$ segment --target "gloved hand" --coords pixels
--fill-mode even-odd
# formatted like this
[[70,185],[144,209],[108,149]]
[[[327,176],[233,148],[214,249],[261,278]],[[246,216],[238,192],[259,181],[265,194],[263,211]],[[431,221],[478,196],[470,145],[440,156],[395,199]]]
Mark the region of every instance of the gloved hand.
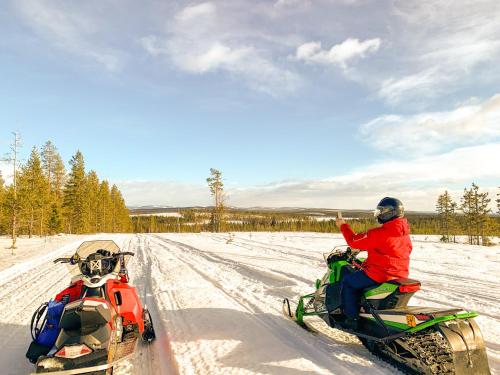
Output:
[[76,252],[70,259],[70,264],[74,265],[79,263],[80,258],[79,256]]

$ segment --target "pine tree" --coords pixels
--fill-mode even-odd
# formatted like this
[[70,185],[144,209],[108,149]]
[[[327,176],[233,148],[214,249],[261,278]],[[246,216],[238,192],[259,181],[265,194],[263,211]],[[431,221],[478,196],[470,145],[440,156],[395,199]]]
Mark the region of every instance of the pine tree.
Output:
[[212,196],[214,197],[214,205],[211,217],[212,230],[215,232],[220,232],[224,211],[224,194],[222,178],[222,174],[218,169],[211,168],[210,171],[211,176],[206,179]]
[[[50,206],[49,211],[51,211],[50,215],[53,215],[53,203],[57,206],[56,210],[59,214],[61,212],[62,204],[64,182],[66,171],[64,163],[54,144],[49,140],[43,145],[41,153],[42,167],[49,183],[48,187],[50,194]],[[62,218],[58,218],[60,219],[62,224]]]
[[110,232],[112,227],[111,222],[111,208],[112,204],[110,194],[108,181],[103,180],[99,187],[98,204],[99,220],[98,231],[103,232]]
[[86,195],[86,178],[84,160],[82,153],[78,150],[70,161],[71,170],[68,176],[63,193],[63,209],[67,230],[70,233],[87,233],[89,229],[88,216],[88,205]]
[[112,207],[112,232],[126,232],[130,231],[131,225],[130,216],[124,200],[120,191],[116,185],[113,185],[111,189],[110,195]]
[[96,171],[90,171],[87,175],[87,182],[86,187],[87,189],[86,194],[86,198],[88,206],[88,214],[89,230],[94,233],[98,232],[99,222],[99,189],[100,185],[98,177]]
[[49,140],[43,145],[41,153],[42,168],[49,182],[49,189],[52,194],[52,185],[54,178],[54,171],[55,167],[57,150],[53,143]]
[[441,226],[440,225],[442,234],[441,241],[445,242],[456,241],[455,234],[456,236],[456,226],[457,222],[456,217],[456,211],[457,205],[452,199],[447,190],[444,194],[440,195],[437,201],[436,208],[440,222]]
[[63,192],[66,181],[66,168],[64,162],[59,154],[55,154],[52,174],[51,189],[55,197],[55,201],[61,208],[63,201]]
[[464,213],[465,219],[465,223],[470,244],[485,245],[489,244],[488,234],[489,214],[491,211],[488,207],[491,200],[488,197],[488,192],[480,193],[479,188],[475,183],[472,183],[471,189],[464,189],[464,194],[462,198],[462,203],[461,208]]
[[19,177],[19,206],[21,207],[22,215],[26,224],[30,239],[33,235],[35,230],[35,224],[37,224],[39,235],[41,236],[45,233],[46,229],[47,212],[50,204],[50,199],[48,181],[43,173],[40,156],[36,147],[33,146],[29,159],[21,169]]
[[48,231],[50,235],[53,235],[59,233],[63,230],[63,224],[60,212],[60,207],[56,203],[52,203],[48,224]]

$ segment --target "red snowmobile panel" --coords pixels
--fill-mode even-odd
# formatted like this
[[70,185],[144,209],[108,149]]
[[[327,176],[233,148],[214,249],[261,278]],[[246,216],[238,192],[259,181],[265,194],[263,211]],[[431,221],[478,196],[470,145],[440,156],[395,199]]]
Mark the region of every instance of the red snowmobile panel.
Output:
[[62,291],[56,295],[55,300],[56,302],[60,302],[67,294],[70,298],[65,302],[68,303],[72,302],[80,298],[82,291],[83,284],[83,280],[78,280],[67,288]]
[[144,330],[143,308],[140,300],[135,288],[127,284],[124,284],[116,280],[107,280],[107,291],[109,299],[116,310],[123,318],[123,325],[132,324],[138,324],[139,331],[141,334]]

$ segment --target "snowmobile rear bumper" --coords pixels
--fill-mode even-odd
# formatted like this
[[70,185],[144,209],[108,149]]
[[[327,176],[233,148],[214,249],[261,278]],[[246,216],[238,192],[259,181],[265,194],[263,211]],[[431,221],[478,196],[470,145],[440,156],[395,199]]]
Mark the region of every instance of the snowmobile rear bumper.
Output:
[[[115,365],[116,364],[106,364],[97,366],[73,369],[58,371],[44,371],[44,373],[49,373],[52,375],[72,375],[89,373],[90,372],[101,371],[109,369]],[[36,372],[38,373],[32,373],[29,375],[36,375],[40,373],[41,372]]]
[[456,375],[490,375],[490,371],[484,341],[480,330],[474,319],[458,319],[439,323],[439,329],[450,345],[453,355],[453,361]]
[[[130,353],[130,354],[122,357],[118,360],[110,363],[99,364],[86,367],[82,367],[68,368],[64,369],[64,364],[59,358],[49,357],[43,359],[44,368],[37,368],[36,373],[32,373],[29,375],[33,375],[43,373],[47,373],[53,375],[69,375],[86,374],[92,372],[107,370],[111,368],[116,365],[122,361],[132,357],[134,353]],[[40,362],[37,364],[40,365]]]

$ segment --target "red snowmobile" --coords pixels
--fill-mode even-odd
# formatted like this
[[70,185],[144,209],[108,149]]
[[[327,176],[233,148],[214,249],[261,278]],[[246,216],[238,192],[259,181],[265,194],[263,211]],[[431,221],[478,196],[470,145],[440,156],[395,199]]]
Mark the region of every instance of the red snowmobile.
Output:
[[36,373],[68,374],[111,374],[116,363],[132,355],[140,338],[148,343],[156,339],[151,317],[147,308],[142,305],[135,288],[128,284],[127,259],[135,253],[121,251],[115,242],[98,240],[83,242],[71,258],[57,258],[53,263],[68,263],[74,276],[69,287],[58,294],[53,300],[43,304],[35,311],[31,323],[31,332],[33,340],[25,356],[36,366]]

